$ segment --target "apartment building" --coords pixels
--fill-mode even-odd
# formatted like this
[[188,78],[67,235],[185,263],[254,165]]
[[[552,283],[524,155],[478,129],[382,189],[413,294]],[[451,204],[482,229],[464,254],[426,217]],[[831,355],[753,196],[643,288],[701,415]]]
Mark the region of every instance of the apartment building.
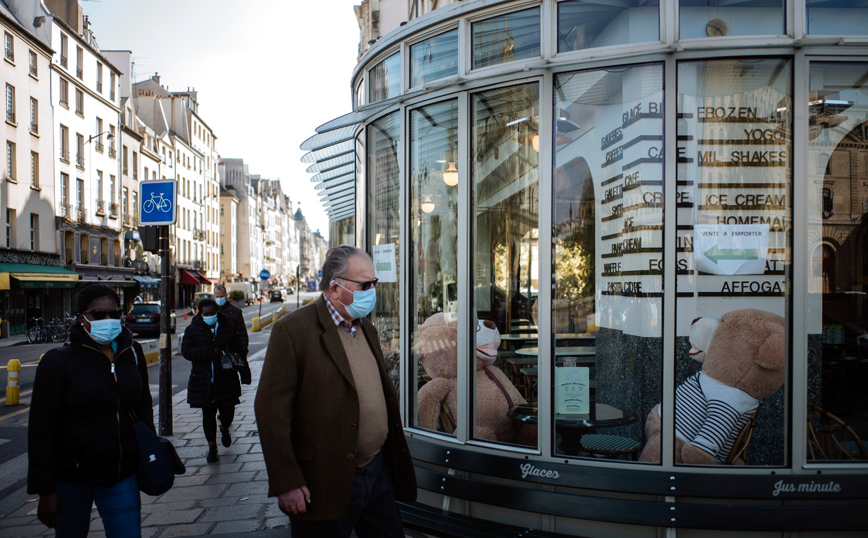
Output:
[[[230,282],[238,280],[238,214],[239,200],[235,193],[235,187],[220,187],[220,226],[219,237],[220,245],[219,250],[221,274],[219,279],[223,282]],[[221,184],[223,184],[222,174],[224,169],[223,165],[218,165],[218,171],[221,175]]]
[[63,261],[57,253],[57,236],[55,228],[55,203],[51,97],[51,62],[53,54],[44,25],[41,32],[34,24],[34,18],[19,7],[0,0],[0,33],[3,39],[3,59],[0,63],[0,78],[4,93],[4,122],[0,128],[4,156],[0,180],[0,222],[4,226],[0,238],[0,318],[8,321],[9,332],[14,335],[24,333],[31,318],[61,315],[70,302],[77,275],[64,267]]

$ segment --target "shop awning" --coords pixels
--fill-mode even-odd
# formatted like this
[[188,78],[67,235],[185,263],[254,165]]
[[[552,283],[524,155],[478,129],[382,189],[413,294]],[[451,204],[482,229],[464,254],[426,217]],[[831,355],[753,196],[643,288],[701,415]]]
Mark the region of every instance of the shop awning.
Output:
[[32,264],[0,263],[0,290],[10,290],[15,283],[17,289],[40,288],[74,288],[79,278],[78,273],[59,266],[48,266]]
[[354,206],[349,209],[339,203],[355,197],[356,152],[354,139],[361,125],[370,118],[388,107],[379,106],[346,114],[323,124],[316,129],[316,134],[301,144],[301,149],[309,152],[302,158],[302,162],[311,164],[306,171],[316,174],[310,180],[314,182],[332,223],[354,215]]
[[201,282],[197,274],[186,270],[181,270],[181,274],[180,283],[187,285],[199,285]]
[[144,289],[153,288],[159,288],[160,280],[149,276],[141,275],[134,275],[133,278],[136,282],[138,282],[140,287]]
[[196,273],[199,277],[202,284],[210,285],[219,283],[219,280],[213,280],[209,278],[203,273],[201,271],[197,271]]

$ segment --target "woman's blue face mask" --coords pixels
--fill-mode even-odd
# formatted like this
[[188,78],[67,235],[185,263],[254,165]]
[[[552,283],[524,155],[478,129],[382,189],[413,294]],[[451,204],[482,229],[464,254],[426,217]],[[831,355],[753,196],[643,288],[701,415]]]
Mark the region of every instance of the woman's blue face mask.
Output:
[[217,314],[215,314],[211,316],[203,316],[202,318],[205,323],[210,326],[214,326],[216,323],[218,318]]

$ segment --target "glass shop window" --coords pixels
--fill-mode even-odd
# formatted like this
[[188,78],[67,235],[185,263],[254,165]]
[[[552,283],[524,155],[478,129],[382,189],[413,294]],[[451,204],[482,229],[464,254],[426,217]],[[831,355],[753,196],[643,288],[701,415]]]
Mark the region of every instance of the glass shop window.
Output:
[[400,263],[400,172],[398,152],[401,141],[400,114],[396,112],[372,122],[366,129],[367,137],[366,171],[368,200],[367,241],[375,262],[376,275],[379,280],[377,287],[377,302],[371,318],[377,328],[389,375],[398,389],[400,370]]
[[633,43],[659,41],[659,0],[630,0],[626,2],[609,0],[567,0],[557,4],[558,30],[558,53],[600,47]]
[[789,308],[792,271],[792,64],[787,58],[757,58],[682,62],[678,64],[677,187],[676,291],[675,422],[676,464],[785,465],[787,447],[785,385],[788,367]]
[[868,75],[868,63],[811,63],[808,114],[809,163],[827,153],[828,165],[823,169],[808,166],[812,172],[809,176],[809,250],[811,254],[808,296],[808,431],[808,460],[867,461],[868,457],[868,399],[865,395],[868,384],[868,239]]
[[473,69],[519,60],[539,58],[541,54],[540,41],[540,7],[535,7],[530,9],[514,12],[472,23],[472,61]]
[[849,36],[854,35],[868,35],[868,12],[865,8],[865,4],[856,0],[833,0],[827,1],[807,0],[807,34],[820,35]]
[[458,74],[458,31],[455,29],[438,35],[415,44],[410,47],[411,62],[410,66],[411,80],[410,87],[417,87],[429,82]]
[[372,68],[369,73],[369,97],[371,103],[395,97],[401,93],[401,57],[399,52],[387,58]]
[[723,0],[679,0],[680,12],[680,39],[712,37],[762,35],[782,35],[786,33],[785,25],[784,8],[785,4],[783,0],[750,0],[734,3]]
[[[539,285],[539,84],[532,83],[480,92],[472,95],[472,137],[471,164],[474,207],[472,223],[473,288],[472,303],[476,319],[470,321],[475,325],[475,367],[471,393],[476,402],[474,438],[530,446],[537,445],[536,417],[538,357],[534,350],[538,343],[537,313]],[[520,409],[518,415],[509,413]]]
[[412,426],[452,434],[463,411],[457,408],[458,325],[467,322],[458,309],[458,285],[466,285],[467,271],[458,267],[457,251],[458,229],[458,186],[445,174],[449,164],[457,159],[458,135],[458,101],[453,99],[410,111],[409,172],[410,228],[408,291],[411,362],[409,371],[417,373],[414,386],[410,388],[411,404],[415,403],[415,413],[411,414]]
[[555,168],[553,182],[553,260],[552,334],[546,336],[554,366],[552,402],[555,419],[555,455],[636,461],[644,444],[645,419],[662,399],[663,332],[662,306],[663,286],[663,69],[659,63],[559,74],[555,82]]

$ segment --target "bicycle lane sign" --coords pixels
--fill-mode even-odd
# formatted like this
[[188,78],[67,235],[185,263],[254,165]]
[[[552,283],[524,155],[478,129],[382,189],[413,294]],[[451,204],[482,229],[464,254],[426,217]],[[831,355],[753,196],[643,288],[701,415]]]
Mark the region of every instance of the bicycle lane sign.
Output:
[[152,180],[140,182],[139,206],[138,210],[140,226],[170,225],[175,224],[177,213],[177,182],[173,180]]

